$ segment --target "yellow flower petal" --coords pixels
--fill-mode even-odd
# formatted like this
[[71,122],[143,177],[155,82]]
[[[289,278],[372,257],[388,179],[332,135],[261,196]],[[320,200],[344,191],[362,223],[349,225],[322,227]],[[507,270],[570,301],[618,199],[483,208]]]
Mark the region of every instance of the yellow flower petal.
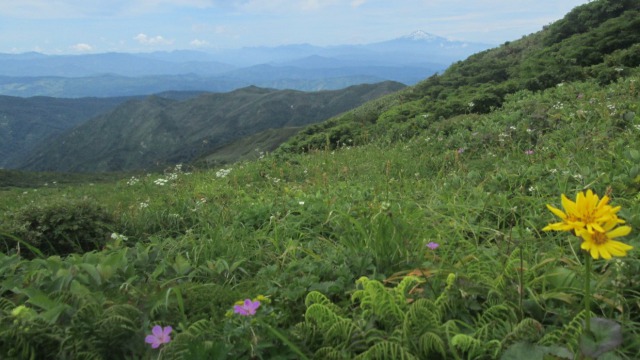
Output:
[[633,229],[629,226],[620,226],[615,229],[610,231],[606,232],[607,237],[611,238],[615,238],[628,235],[631,231]]
[[567,217],[567,215],[562,211],[548,204],[547,203],[547,208],[555,215],[561,218],[562,219],[566,219]]

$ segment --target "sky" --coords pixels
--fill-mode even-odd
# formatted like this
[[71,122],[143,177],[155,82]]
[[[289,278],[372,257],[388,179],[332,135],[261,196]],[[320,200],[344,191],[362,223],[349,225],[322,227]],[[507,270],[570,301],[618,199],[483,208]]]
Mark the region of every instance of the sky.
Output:
[[373,43],[407,35],[419,30],[450,39],[496,45],[521,38],[561,18],[574,7],[588,2],[588,0],[0,0],[0,53],[19,53],[33,51],[49,54],[70,54],[116,52],[139,52],[185,50],[199,50],[213,52],[220,49],[233,49],[250,46],[273,46],[305,43],[320,46]]

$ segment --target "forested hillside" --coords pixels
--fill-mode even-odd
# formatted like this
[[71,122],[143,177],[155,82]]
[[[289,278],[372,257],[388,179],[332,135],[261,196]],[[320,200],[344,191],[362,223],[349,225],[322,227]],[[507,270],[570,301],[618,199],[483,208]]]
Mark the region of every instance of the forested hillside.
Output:
[[127,97],[64,99],[45,97],[22,98],[6,96],[0,96],[0,168],[7,167],[16,167],[22,161],[21,157],[49,138],[57,136],[91,118],[104,113],[131,99]]
[[404,88],[403,84],[392,82],[359,85],[340,90],[313,92],[266,89],[252,86],[227,93],[209,93],[182,101],[160,96],[152,96],[127,102],[109,112],[88,121],[66,133],[41,144],[25,156],[20,168],[39,171],[94,172],[161,169],[179,163],[192,161],[236,140],[265,130],[306,125],[322,121],[371,100]]

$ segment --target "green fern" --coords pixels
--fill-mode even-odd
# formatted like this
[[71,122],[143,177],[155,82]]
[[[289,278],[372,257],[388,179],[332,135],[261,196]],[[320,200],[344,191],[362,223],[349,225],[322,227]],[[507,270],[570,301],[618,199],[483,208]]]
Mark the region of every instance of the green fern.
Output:
[[498,339],[503,339],[507,334],[511,332],[513,324],[517,324],[517,316],[514,311],[513,308],[504,304],[493,306],[484,311],[476,323],[477,329],[474,334],[474,337],[481,340]]
[[471,336],[464,334],[457,334],[451,339],[450,346],[457,359],[465,358],[470,360],[483,359],[496,359],[501,350],[501,345],[499,341],[495,340],[488,341],[488,342],[479,340]]
[[417,278],[413,277],[405,277],[395,290],[389,291],[380,281],[371,280],[365,277],[362,277],[355,282],[362,287],[354,293],[351,298],[353,302],[359,302],[361,311],[363,309],[363,316],[373,318],[377,321],[386,329],[391,329],[404,321],[404,311],[407,306],[404,291],[410,284],[418,282]]
[[322,331],[327,331],[329,327],[338,322],[344,319],[336,314],[330,307],[322,304],[315,303],[308,307],[305,313],[305,318],[307,322],[312,322],[318,326]]
[[433,358],[435,354],[439,354],[442,358],[446,358],[446,344],[440,335],[433,332],[425,332],[420,335],[418,340],[418,344],[416,353],[421,355],[422,358]]
[[530,318],[525,318],[516,325],[504,338],[502,342],[504,348],[508,347],[507,346],[516,342],[523,341],[534,343],[538,341],[541,337],[544,330],[543,325],[534,319]]
[[374,345],[369,349],[365,352],[355,357],[354,359],[359,360],[386,360],[390,359],[399,360],[415,360],[419,359],[407,351],[400,345],[396,343],[387,341],[382,341]]
[[450,273],[447,278],[445,288],[441,292],[436,299],[434,303],[435,309],[438,313],[440,319],[444,318],[446,313],[453,309],[452,293],[453,293],[457,278],[455,274]]
[[16,307],[16,306],[13,302],[8,299],[4,297],[0,297],[0,312],[4,312],[8,313]]
[[333,347],[324,347],[317,350],[314,357],[315,359],[328,360],[348,360],[352,359],[351,353],[342,349],[338,349]]
[[548,333],[538,342],[541,345],[553,345],[564,344],[574,353],[577,349],[579,338],[583,331],[583,327],[586,317],[586,311],[582,309],[571,321],[561,328]]
[[414,348],[416,354],[420,354],[424,358],[428,358],[430,354],[437,353],[445,357],[446,355],[445,344],[442,336],[444,332],[442,328],[440,311],[433,302],[427,299],[419,299],[412,304],[406,314],[402,329],[403,333],[403,337],[413,350]]
[[310,291],[305,298],[305,305],[308,309],[312,304],[321,304],[327,307],[331,310],[336,313],[340,312],[340,307],[334,304],[323,294],[317,291]]

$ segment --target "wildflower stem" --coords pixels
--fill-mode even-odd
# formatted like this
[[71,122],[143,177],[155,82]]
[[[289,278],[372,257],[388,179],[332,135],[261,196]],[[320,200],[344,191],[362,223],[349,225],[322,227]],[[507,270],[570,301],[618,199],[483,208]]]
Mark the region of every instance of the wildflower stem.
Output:
[[590,253],[585,251],[584,253],[586,258],[585,263],[585,307],[586,315],[585,320],[586,324],[586,331],[589,332],[591,331],[590,323],[591,315],[590,307],[591,297],[590,280],[592,259]]

